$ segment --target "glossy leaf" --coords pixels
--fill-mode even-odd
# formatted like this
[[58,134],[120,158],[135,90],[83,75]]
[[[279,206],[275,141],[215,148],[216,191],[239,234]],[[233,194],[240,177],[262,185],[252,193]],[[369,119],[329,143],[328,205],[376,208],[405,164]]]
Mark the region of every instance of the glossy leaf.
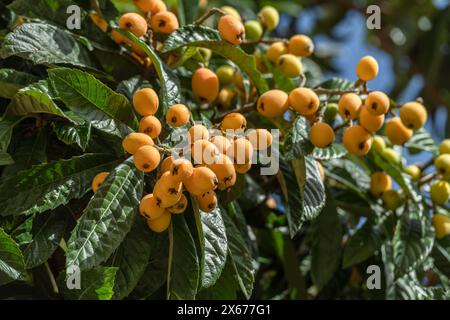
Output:
[[0,285],[3,285],[12,281],[17,280],[24,279],[25,271],[25,266],[24,259],[19,247],[15,241],[0,227]]

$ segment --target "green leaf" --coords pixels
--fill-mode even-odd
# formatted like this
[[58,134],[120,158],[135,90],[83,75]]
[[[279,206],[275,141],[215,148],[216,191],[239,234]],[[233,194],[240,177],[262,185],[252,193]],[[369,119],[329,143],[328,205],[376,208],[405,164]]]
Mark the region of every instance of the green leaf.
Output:
[[330,196],[327,196],[328,200],[325,207],[314,222],[313,241],[311,252],[311,272],[312,280],[320,291],[331,279],[339,267],[341,260],[341,251],[342,234],[341,225],[337,211],[336,205]]
[[129,38],[139,46],[147,55],[151,60],[155,68],[158,75],[160,82],[159,84],[161,89],[161,100],[162,110],[160,110],[164,115],[168,108],[168,107],[181,102],[181,92],[180,83],[178,78],[173,72],[160,58],[151,47],[128,31],[122,31],[118,29],[116,30]]
[[13,164],[14,162],[13,158],[7,153],[5,152],[0,152],[0,166],[5,166]]
[[137,121],[135,117],[129,100],[124,96],[115,92],[94,77],[90,74],[76,69],[62,68],[56,68],[48,71],[49,77],[54,88],[58,95],[69,108],[81,115],[86,119],[90,119],[89,112],[93,109],[99,109],[114,120],[120,121],[133,128],[137,128]]
[[15,280],[20,280],[24,279],[25,271],[25,265],[23,256],[16,242],[0,227],[0,286]]
[[351,81],[346,79],[334,77],[318,85],[317,88],[333,89],[346,90],[350,90],[355,88],[354,86],[354,82]]
[[248,174],[244,175],[245,182],[245,186],[237,200],[244,211],[255,207],[261,204],[266,198],[266,193],[262,187]]
[[70,145],[77,144],[84,152],[88,145],[91,134],[91,123],[87,121],[83,121],[85,122],[81,124],[74,124],[58,122],[52,122],[53,129],[58,139],[65,143],[65,144]]
[[13,128],[25,118],[22,117],[5,117],[0,120],[0,151],[2,152],[6,152],[10,143],[11,138],[12,136]]
[[143,173],[136,168],[131,157],[110,172],[108,177],[94,195],[86,207],[83,214],[72,232],[68,244],[67,259],[66,266],[74,265],[78,266],[82,269],[88,269],[97,266],[108,259],[121,243],[129,231],[131,227],[136,214],[143,191]]
[[96,154],[87,154],[64,160],[59,160],[35,166],[28,170],[21,171],[14,176],[8,178],[2,181],[0,185],[0,216],[37,213],[56,208],[61,205],[66,204],[72,199],[80,198],[90,190],[92,180],[96,174],[102,171],[109,171],[115,162],[110,155]]
[[151,254],[154,249],[156,237],[155,234],[150,231],[144,219],[138,217],[132,228],[123,241],[120,246],[112,256],[108,265],[119,268],[116,276],[114,292],[115,293],[114,297],[118,299],[126,298],[135,287],[145,271]]
[[32,237],[31,241],[23,245],[22,246],[22,250],[25,260],[26,268],[29,269],[33,268],[47,261],[47,259],[51,256],[58,246],[62,238],[70,220],[70,213],[65,206],[61,206],[54,210],[40,214],[33,221],[31,232]]
[[210,49],[216,53],[234,62],[240,69],[242,71],[246,73],[260,93],[261,94],[268,90],[268,86],[262,74],[257,70],[255,57],[247,54],[243,50],[238,47],[222,41],[218,31],[205,26],[199,26],[189,25],[180,28],[174,32],[165,40],[163,52],[168,52],[185,46],[202,47]]
[[53,100],[51,91],[47,80],[40,80],[40,81],[23,88],[19,90],[17,94],[13,98],[7,110],[7,114],[16,116],[33,114],[38,113],[43,113],[66,118],[66,116],[63,111],[59,108]]
[[12,69],[0,69],[0,97],[11,99],[20,89],[38,80],[35,76],[28,73],[22,72]]
[[138,75],[129,79],[122,81],[118,84],[116,92],[121,94],[125,96],[131,101],[134,93],[141,87],[149,84],[142,76]]
[[199,285],[199,274],[200,268],[195,243],[187,225],[183,215],[173,215],[169,233],[169,239],[170,243],[167,285],[167,298],[173,300],[177,300],[194,299],[197,293]]
[[83,270],[80,274],[80,289],[68,289],[66,282],[66,273],[64,272],[61,274],[58,280],[60,291],[66,300],[109,300],[113,297],[114,291],[114,286],[117,268],[111,267],[99,267],[89,270]]
[[305,155],[310,153],[314,148],[309,139],[309,131],[307,127],[306,119],[303,117],[298,117],[294,122],[293,127],[291,128],[286,136],[284,144],[284,158],[288,161],[301,158]]
[[376,250],[380,248],[382,244],[382,231],[375,225],[374,225],[372,220],[368,220],[361,228],[359,228],[346,244],[343,255],[343,268],[347,268],[354,265],[358,264],[366,260],[374,254]]
[[0,49],[0,57],[5,59],[11,56],[17,56],[31,61],[36,64],[43,64],[47,65],[62,64],[95,68],[96,66],[90,57],[88,50],[80,44],[67,32],[53,25],[42,23],[26,23],[16,28],[13,32],[8,34],[5,38]]
[[184,17],[184,21],[183,25],[191,23],[195,20],[197,19],[199,11],[199,1],[195,0],[177,0],[177,3],[180,4],[180,8],[182,8]]
[[312,155],[315,159],[324,160],[328,160],[333,159],[340,158],[344,157],[347,153],[347,151],[343,145],[341,144],[333,143],[332,145],[326,148],[314,148],[313,154]]
[[395,273],[397,277],[401,276],[410,271],[420,264],[430,253],[433,247],[434,239],[434,233],[429,222],[422,218],[419,220],[406,217],[403,216],[398,222],[396,228],[393,240],[394,259],[396,268]]
[[232,264],[231,259],[227,259],[224,267],[219,278],[213,286],[207,288],[203,288],[197,295],[197,300],[234,300],[238,298],[236,293],[238,289],[238,284],[234,276],[235,272],[234,268]]
[[246,243],[235,224],[227,214],[223,210],[224,214],[222,216],[225,224],[228,246],[228,255],[227,260],[229,260],[234,270],[234,273],[241,290],[247,299],[250,299],[253,289],[255,278],[255,270],[252,257],[249,249]]
[[209,213],[205,213],[199,209],[197,201],[193,198],[191,198],[200,242],[201,251],[201,286],[205,288],[213,286],[218,279],[226,263],[227,251],[228,247],[226,233],[221,211],[219,207]]
[[415,132],[411,139],[406,142],[404,146],[409,149],[410,153],[418,153],[424,151],[430,152],[436,155],[440,152],[430,133],[423,128],[421,128]]
[[434,245],[432,252],[432,256],[434,260],[434,264],[439,271],[443,273],[446,277],[450,278],[450,236],[440,239],[436,239]]

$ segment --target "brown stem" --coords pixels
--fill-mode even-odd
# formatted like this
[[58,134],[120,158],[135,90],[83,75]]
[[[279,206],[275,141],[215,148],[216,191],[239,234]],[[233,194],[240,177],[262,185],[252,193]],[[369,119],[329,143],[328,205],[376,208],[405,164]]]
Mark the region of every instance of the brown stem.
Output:
[[419,186],[417,187],[420,187],[425,184],[429,182],[430,182],[437,177],[437,173],[434,173],[430,174],[426,176],[425,176],[419,180],[417,185]]
[[334,131],[336,132],[345,127],[351,124],[351,123],[349,120],[333,128]]
[[420,167],[420,171],[423,172],[425,170],[434,163],[434,157],[433,157],[421,166]]
[[206,12],[203,16],[193,22],[194,25],[200,25],[204,23],[208,18],[216,14],[222,15],[220,16],[226,15],[226,12],[218,8],[212,8]]

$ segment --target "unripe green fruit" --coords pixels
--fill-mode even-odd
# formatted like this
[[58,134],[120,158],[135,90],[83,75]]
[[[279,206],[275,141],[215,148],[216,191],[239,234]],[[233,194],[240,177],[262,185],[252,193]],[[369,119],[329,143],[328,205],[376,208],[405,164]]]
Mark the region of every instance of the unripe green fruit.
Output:
[[440,154],[450,154],[450,139],[446,139],[442,141],[439,146],[439,150]]
[[419,180],[421,176],[421,169],[416,165],[410,165],[405,168],[404,167],[404,172],[410,176],[415,181]]
[[430,193],[432,201],[437,204],[440,205],[445,205],[449,199],[450,195],[450,185],[447,181],[439,180],[441,181],[436,181],[431,187]]
[[381,155],[386,161],[392,164],[396,164],[400,163],[401,159],[401,155],[397,153],[394,149],[390,148],[384,148],[386,149],[382,150]]
[[432,219],[432,223],[435,229],[436,238],[440,239],[445,237],[450,234],[450,217],[446,216],[447,215],[440,213],[438,213],[434,215]]
[[263,29],[259,21],[253,20],[249,20],[251,21],[248,21],[244,24],[245,30],[246,39],[251,41],[255,41],[260,39],[262,37],[263,33]]
[[233,67],[228,65],[226,65],[219,67],[216,71],[216,75],[218,76],[220,84],[223,86],[225,86],[231,83],[232,83],[234,77],[235,71]]
[[374,136],[373,141],[372,149],[377,152],[380,153],[386,148],[386,143],[383,137],[379,136]]
[[434,164],[436,171],[443,175],[444,179],[450,179],[450,154],[443,154],[441,155],[440,155],[435,159]]
[[383,202],[384,207],[388,210],[394,210],[401,206],[404,202],[404,199],[397,191],[393,190],[388,190],[384,192],[382,196]]
[[330,123],[332,123],[337,115],[339,111],[338,106],[336,103],[328,103],[325,110],[324,117],[325,122]]
[[258,17],[264,27],[269,31],[273,30],[274,29],[278,26],[280,17],[278,11],[274,7],[270,6],[266,6],[262,8],[258,14]]

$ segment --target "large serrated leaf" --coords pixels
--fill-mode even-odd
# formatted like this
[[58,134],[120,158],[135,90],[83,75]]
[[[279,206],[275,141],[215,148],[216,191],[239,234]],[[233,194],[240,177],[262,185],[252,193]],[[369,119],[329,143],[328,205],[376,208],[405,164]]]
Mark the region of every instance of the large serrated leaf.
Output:
[[61,206],[54,210],[38,215],[33,221],[31,232],[32,237],[31,241],[22,245],[22,250],[25,260],[26,268],[29,269],[33,268],[45,262],[51,256],[58,246],[63,236],[70,219],[70,212],[65,206]]
[[47,65],[62,64],[95,68],[95,64],[91,59],[88,50],[77,42],[69,33],[53,25],[42,23],[26,23],[16,28],[13,32],[8,34],[2,44],[0,51],[0,57],[4,59],[11,56],[17,56],[31,61],[36,64],[43,64]]
[[97,191],[85,209],[83,214],[71,234],[68,245],[66,266],[77,265],[82,269],[88,269],[97,266],[108,259],[121,243],[129,231],[131,227],[136,214],[143,191],[143,173],[136,168],[131,157],[110,172],[108,177]]
[[23,72],[12,69],[0,69],[0,97],[11,99],[17,92],[17,91],[26,86],[38,80],[35,76],[28,73]]
[[194,240],[190,232],[183,215],[173,215],[172,222],[169,232],[170,243],[167,286],[167,298],[173,300],[194,299],[198,291],[200,274],[199,276],[200,267],[196,248]]
[[286,160],[300,159],[304,156],[310,153],[314,148],[312,144],[310,143],[308,129],[305,117],[298,117],[294,122],[293,126],[290,130],[286,136],[284,144],[284,155]]
[[198,234],[200,242],[201,251],[201,286],[205,288],[213,286],[219,277],[224,267],[226,262],[228,246],[224,224],[220,207],[209,213],[202,212],[199,208],[196,200],[192,199],[194,213],[196,220]]
[[92,180],[96,174],[102,171],[109,171],[116,162],[110,155],[96,154],[87,154],[66,160],[64,159],[42,164],[32,167],[31,169],[22,171],[15,175],[3,180],[0,185],[0,216],[37,213],[52,209],[64,204],[68,203],[71,199],[80,198],[90,190]]
[[201,26],[188,25],[177,30],[170,35],[166,40],[164,44],[164,52],[168,52],[184,46],[202,47],[210,49],[216,53],[234,62],[240,69],[242,71],[248,75],[252,82],[259,92],[261,94],[269,89],[265,80],[261,73],[257,70],[254,56],[249,55],[237,46],[232,45],[221,40],[220,35],[218,31],[205,26]]
[[139,217],[119,247],[113,255],[108,264],[118,268],[114,289],[114,297],[118,299],[122,299],[128,296],[135,287],[145,271],[152,251],[154,249],[156,237],[155,234],[150,231],[144,219]]
[[130,127],[137,128],[137,121],[135,117],[129,100],[124,96],[115,92],[94,77],[90,74],[76,69],[62,68],[56,68],[48,71],[49,77],[54,88],[59,98],[71,109],[75,112],[83,116],[83,118],[90,120],[91,116],[88,114],[94,109],[98,109],[113,119],[122,122]]
[[130,32],[117,30],[129,38],[139,46],[147,55],[151,60],[157,72],[160,81],[161,95],[161,107],[160,113],[165,114],[168,108],[173,105],[181,102],[181,92],[180,83],[178,77],[174,73],[161,59],[155,52],[151,47],[131,33]]
[[85,151],[88,145],[91,133],[91,122],[85,121],[81,124],[76,124],[57,122],[53,122],[53,129],[58,139],[68,145],[72,145],[76,144],[78,146],[84,151]]
[[314,148],[312,155],[315,159],[324,160],[328,160],[333,159],[340,158],[344,157],[347,153],[347,151],[343,145],[337,143],[333,143],[332,145],[326,148]]
[[432,152],[436,156],[439,152],[438,148],[431,135],[426,129],[422,128],[415,132],[413,136],[406,142],[404,146],[409,149],[410,153],[418,153],[422,151]]
[[224,210],[224,214],[222,215],[225,225],[228,244],[228,256],[227,258],[230,262],[234,270],[235,276],[241,290],[247,299],[249,299],[252,293],[255,279],[255,271],[251,254],[249,249],[245,241],[242,237],[237,227]]
[[434,264],[439,271],[446,275],[446,277],[450,278],[450,236],[443,237],[445,238],[435,240],[434,246],[431,254],[434,260]]
[[350,82],[352,81],[346,79],[333,77],[334,78],[332,78],[321,83],[316,87],[318,88],[333,89],[346,90],[350,90],[355,88],[354,86],[354,82]]
[[232,264],[231,259],[227,259],[226,263],[221,274],[219,278],[214,285],[208,288],[204,288],[198,293],[197,298],[199,300],[235,300],[237,297],[236,293],[238,289],[238,284],[235,277],[235,271]]
[[61,289],[61,293],[66,300],[109,300],[113,297],[114,291],[114,286],[117,268],[113,267],[99,267],[88,270],[84,270],[79,274],[80,278],[80,289],[69,289],[66,282],[66,276],[70,284],[70,275],[68,278],[65,272],[62,273],[58,279],[59,287]]
[[24,259],[19,247],[15,241],[0,227],[0,286],[10,282],[16,280],[24,279],[25,275],[25,266]]

